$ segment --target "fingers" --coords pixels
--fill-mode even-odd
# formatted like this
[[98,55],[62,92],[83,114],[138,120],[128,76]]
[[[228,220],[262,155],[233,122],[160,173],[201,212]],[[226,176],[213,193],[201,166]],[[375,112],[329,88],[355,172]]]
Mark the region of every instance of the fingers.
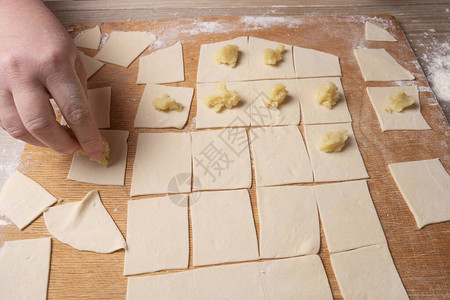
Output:
[[86,96],[87,94],[87,74],[83,63],[82,62],[81,57],[79,52],[77,52],[77,57],[75,63],[76,72],[85,92]]

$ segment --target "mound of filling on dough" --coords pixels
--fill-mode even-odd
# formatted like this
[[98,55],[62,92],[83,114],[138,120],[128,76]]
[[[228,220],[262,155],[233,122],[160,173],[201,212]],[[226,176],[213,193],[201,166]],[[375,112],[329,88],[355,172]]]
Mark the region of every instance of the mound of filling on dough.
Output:
[[340,152],[343,148],[345,145],[346,140],[348,139],[347,130],[340,130],[336,131],[333,131],[327,132],[323,135],[319,146],[319,150],[328,153],[336,152]]
[[400,92],[393,93],[393,94],[389,96],[390,105],[389,106],[385,108],[385,111],[389,113],[396,112],[401,112],[406,108],[414,104],[415,100],[412,96],[408,96],[404,91],[400,91]]
[[268,97],[265,102],[266,102],[266,106],[270,108],[278,108],[279,104],[281,104],[285,99],[288,93],[287,89],[286,91],[286,86],[280,83],[278,83],[273,85],[272,90],[268,93]]
[[283,60],[283,54],[285,50],[285,46],[283,44],[279,44],[275,49],[267,48],[264,50],[263,55],[263,60],[264,64],[269,65],[276,65],[278,62]]
[[230,109],[231,109],[237,105],[241,99],[240,95],[234,90],[229,90],[227,89],[225,81],[222,81],[216,88],[216,94],[209,96],[204,98],[204,102],[210,107],[218,114],[224,107]]
[[216,63],[221,64],[225,64],[233,68],[235,67],[237,62],[238,56],[238,46],[230,44],[224,46],[217,51],[215,55],[215,59]]
[[102,159],[98,160],[94,160],[89,157],[86,152],[82,149],[78,151],[77,150],[77,154],[81,154],[87,156],[92,160],[105,167],[107,167],[109,163],[110,153],[110,149],[109,142],[104,138],[103,137],[104,153]]
[[340,99],[340,94],[338,93],[338,89],[335,83],[331,82],[329,82],[320,86],[317,92],[316,102],[319,104],[324,106],[330,109],[332,109]]
[[162,96],[153,100],[153,105],[155,109],[162,111],[170,111],[174,110],[180,112],[184,109],[182,104],[177,102],[166,93],[163,93]]

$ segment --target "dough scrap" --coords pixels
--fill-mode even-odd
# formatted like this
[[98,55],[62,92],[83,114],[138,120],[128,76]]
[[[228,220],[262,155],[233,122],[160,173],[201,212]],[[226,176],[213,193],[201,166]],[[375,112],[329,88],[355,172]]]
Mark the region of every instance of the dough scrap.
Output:
[[[189,133],[185,132],[177,133],[139,133],[133,171],[131,186],[131,196],[151,194],[174,193],[187,193],[191,191],[191,142]],[[186,180],[178,181],[179,176],[185,176]]]
[[[350,123],[342,123],[344,124],[316,125],[305,125],[305,131],[306,143],[311,162],[315,180],[316,182],[339,181],[367,178],[369,177],[366,170],[363,159],[359,150],[352,127]],[[348,137],[345,148],[341,152],[331,153],[327,153],[320,151],[318,146],[323,135],[329,131],[335,131],[337,130],[347,130]]]
[[124,275],[130,275],[172,269],[185,269],[188,267],[189,253],[188,210],[187,199],[188,195],[169,195],[171,196],[139,200],[128,200],[127,232],[127,238],[128,250],[125,254],[125,258]]
[[126,167],[128,146],[127,145],[127,140],[129,135],[129,131],[113,130],[101,130],[100,133],[109,142],[110,150],[110,154],[109,163],[107,168],[91,160],[87,156],[79,155],[74,155],[72,161],[70,169],[68,174],[67,179],[102,185],[124,185],[125,171]]
[[341,293],[345,299],[409,299],[396,269],[388,248],[386,244],[380,244],[339,253],[331,254],[331,262]]
[[106,64],[98,60],[87,55],[81,51],[79,51],[81,59],[86,71],[87,79],[89,79]]
[[366,82],[371,81],[386,81],[409,80],[414,80],[415,78],[410,72],[403,67],[384,49],[354,49],[354,53],[362,73],[363,78]]
[[182,43],[178,42],[166,48],[157,50],[146,56],[141,57],[139,60],[139,68],[137,80],[137,84],[154,83],[168,83],[184,81],[185,80],[184,71]]
[[5,183],[0,194],[0,211],[7,217],[21,230],[22,230],[42,214],[43,211],[57,202],[57,199],[36,182],[30,178],[17,171],[16,170]]
[[0,248],[0,290],[2,299],[30,299],[43,300],[47,299],[47,292],[50,266],[51,246],[51,238],[42,238],[38,239],[30,239],[5,242],[2,248]]
[[330,253],[340,252],[371,245],[379,244],[387,242],[376,211],[372,201],[366,181],[352,181],[339,183],[316,185],[314,188],[316,195],[319,208],[320,217],[325,234],[327,245]]
[[[424,118],[421,113],[419,97],[419,92],[416,86],[395,86],[393,87],[367,87],[367,92],[380,124],[382,131],[397,130],[424,130],[431,129]],[[384,110],[389,104],[389,96],[399,91],[405,91],[406,95],[410,95],[415,99],[415,104],[400,113],[394,113],[390,114]]]
[[305,77],[325,77],[342,76],[339,60],[338,56],[333,55],[328,53],[312,49],[305,48],[294,46],[294,60],[296,77],[304,78]]
[[94,190],[89,192],[81,201],[55,206],[50,208],[44,212],[45,223],[49,232],[61,242],[71,246],[75,249],[100,253],[110,253],[120,249],[126,249],[126,243],[121,233],[101,201],[98,191]]
[[315,195],[314,190],[312,186],[279,186],[277,187],[260,187],[256,188],[258,213],[260,222],[260,254],[261,258],[276,258],[297,256],[301,255],[318,253],[320,246],[320,235],[319,220]]
[[77,47],[87,48],[89,49],[98,50],[101,40],[102,35],[99,27],[98,25],[94,27],[86,30],[82,32],[77,36],[75,37],[74,42]]
[[[183,128],[187,121],[189,115],[194,89],[189,87],[179,87],[151,84],[147,84],[142,95],[139,105],[134,124],[134,128]],[[183,109],[181,112],[175,111],[158,111],[153,105],[153,101],[156,97],[160,97],[163,93],[167,93],[172,98],[183,105]]]
[[397,42],[397,39],[391,35],[388,31],[376,25],[366,21],[365,26],[365,36],[366,40],[371,41],[382,41],[393,42]]
[[[193,239],[193,265],[198,266],[209,265],[221,263],[254,260],[259,259],[256,231],[254,222],[249,194],[247,190],[236,190],[232,191],[224,191],[198,192],[191,194],[191,212]],[[194,204],[192,198],[196,199]]]
[[443,166],[438,159],[431,159],[429,160],[414,161],[389,164],[389,168],[394,179],[399,189],[409,208],[413,214],[419,229],[429,224],[450,221],[450,177]]
[[297,126],[284,126],[282,127],[263,127],[250,129],[251,145],[251,149],[254,160],[256,186],[270,186],[294,183],[313,182],[313,175],[311,165],[301,133]]
[[132,32],[112,31],[107,41],[103,47],[94,58],[106,62],[124,67],[128,67],[142,52],[154,42],[156,38],[153,34],[149,32],[138,31]]

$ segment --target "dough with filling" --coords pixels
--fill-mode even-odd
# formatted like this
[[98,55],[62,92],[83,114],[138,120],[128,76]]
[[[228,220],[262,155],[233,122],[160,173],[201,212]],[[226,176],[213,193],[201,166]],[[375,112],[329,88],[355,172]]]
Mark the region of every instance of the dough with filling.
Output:
[[96,59],[91,57],[80,51],[79,51],[81,59],[86,71],[87,79],[89,79],[106,64]]
[[101,40],[102,35],[99,27],[98,25],[94,27],[86,30],[85,30],[75,37],[74,42],[77,47],[87,48],[89,49],[98,50]]
[[388,31],[376,25],[366,21],[365,26],[365,36],[366,40],[371,41],[382,41],[393,42],[397,42],[397,39],[391,35]]
[[339,60],[339,57],[328,53],[312,49],[305,48],[294,46],[294,61],[296,77],[304,78],[305,77],[323,77],[342,76],[341,71]]

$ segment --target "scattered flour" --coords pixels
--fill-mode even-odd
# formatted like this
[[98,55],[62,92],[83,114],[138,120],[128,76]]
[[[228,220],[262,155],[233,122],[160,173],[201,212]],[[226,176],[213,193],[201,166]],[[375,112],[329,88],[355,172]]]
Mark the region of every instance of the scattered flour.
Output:
[[20,161],[24,147],[24,143],[18,140],[12,138],[4,131],[0,128],[0,139],[2,143],[0,152],[1,154],[2,160],[5,163],[0,164],[0,191],[6,181],[16,170],[20,162]]
[[113,212],[118,212],[118,208],[114,208]]
[[304,23],[302,20],[293,17],[289,17],[263,16],[265,17],[257,16],[243,16],[240,21],[245,24],[245,28],[252,30],[256,30],[274,26],[278,26],[282,25],[288,28],[294,28]]
[[0,226],[6,226],[12,224],[12,223],[6,220],[0,219]]

